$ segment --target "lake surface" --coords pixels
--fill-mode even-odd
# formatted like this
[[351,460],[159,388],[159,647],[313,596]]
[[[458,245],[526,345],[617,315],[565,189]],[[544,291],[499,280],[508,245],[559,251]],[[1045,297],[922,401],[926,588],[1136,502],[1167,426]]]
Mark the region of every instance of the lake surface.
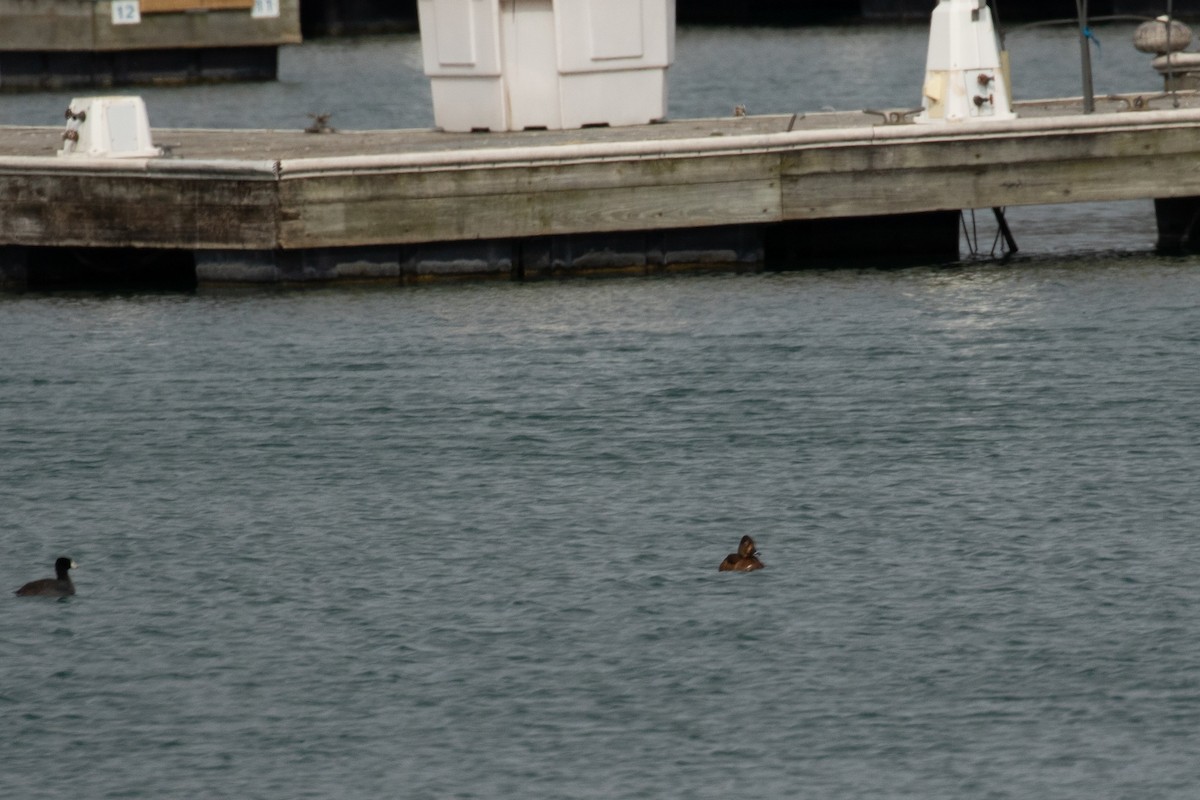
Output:
[[[360,290],[0,295],[0,590],[47,574],[56,555],[73,556],[78,596],[62,602],[0,597],[0,796],[69,795],[92,798],[923,798],[1195,798],[1200,717],[1200,492],[1200,259],[1154,256],[1153,211],[1135,203],[1012,211],[1020,258],[903,269]],[[925,31],[908,27],[797,31],[682,31],[672,104],[680,115],[871,105],[920,85]],[[146,91],[155,125],[304,126],[306,110],[333,110],[347,128],[430,124],[413,38],[311,44],[285,52],[282,84]],[[1104,31],[1097,85],[1124,75],[1136,90],[1152,82],[1142,58]],[[0,120],[57,124],[63,96],[0,97]],[[1071,38],[1038,30],[1011,34],[1038,45],[1038,80],[1070,68]],[[746,532],[756,537],[768,568],[753,574],[717,573],[716,566]],[[1072,93],[1064,83],[1025,96]]]

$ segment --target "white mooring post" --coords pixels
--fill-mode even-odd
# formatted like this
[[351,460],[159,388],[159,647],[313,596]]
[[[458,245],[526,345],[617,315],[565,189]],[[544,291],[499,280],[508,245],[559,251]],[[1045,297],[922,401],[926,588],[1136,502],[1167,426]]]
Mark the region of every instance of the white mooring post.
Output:
[[940,0],[932,17],[922,102],[923,112],[916,117],[918,123],[948,123],[1016,118],[1012,111],[1008,76],[991,11],[985,0]]
[[62,135],[63,145],[58,156],[100,158],[153,158],[162,155],[161,149],[154,146],[145,103],[140,96],[101,96],[72,99],[66,111],[66,129]]

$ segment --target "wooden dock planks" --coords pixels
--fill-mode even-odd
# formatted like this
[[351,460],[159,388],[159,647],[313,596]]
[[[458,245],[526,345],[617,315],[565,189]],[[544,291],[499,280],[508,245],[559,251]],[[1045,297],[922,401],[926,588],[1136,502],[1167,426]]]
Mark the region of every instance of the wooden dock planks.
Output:
[[814,116],[795,121],[779,117],[682,121],[639,128],[490,135],[400,130],[321,135],[274,131],[155,131],[155,143],[170,145],[170,157],[139,161],[79,161],[54,157],[59,132],[49,128],[0,129],[0,245],[291,251],[768,224],[787,221],[867,217],[1014,205],[1200,196],[1200,102],[1194,94],[1183,97],[1182,107],[1123,112],[1115,101],[1098,114],[1084,116],[1062,103],[1026,104],[1019,120],[968,126],[881,125],[869,115]]
[[[1148,124],[1087,129],[996,132],[966,138],[925,141],[881,141],[868,148],[837,148],[808,150],[785,157],[782,170],[784,215],[791,219],[893,214],[898,207],[908,212],[1200,195],[1195,121],[1177,127],[1161,117],[1142,119]],[[1120,122],[1139,122],[1136,117],[1127,114]]]
[[287,248],[535,236],[582,232],[603,232],[770,222],[780,219],[779,157],[771,155],[683,159],[641,160],[559,165],[501,165],[464,170],[382,171],[370,175],[312,176],[281,182],[281,205],[295,214],[281,224],[281,245]]

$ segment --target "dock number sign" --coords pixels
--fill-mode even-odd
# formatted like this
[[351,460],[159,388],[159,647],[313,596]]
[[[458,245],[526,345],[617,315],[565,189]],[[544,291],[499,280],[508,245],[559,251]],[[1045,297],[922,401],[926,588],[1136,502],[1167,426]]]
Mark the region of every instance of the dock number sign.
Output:
[[[193,10],[251,8],[251,18],[279,18],[281,14],[281,0],[219,0],[207,3],[202,0],[195,0],[191,2],[165,2],[148,3],[147,12],[173,12]],[[129,25],[141,23],[141,0],[111,0],[112,25]]]
[[121,25],[140,24],[141,18],[139,0],[113,0],[111,7],[113,25]]
[[254,3],[251,14],[252,18],[278,18],[280,15],[280,0],[254,0]]

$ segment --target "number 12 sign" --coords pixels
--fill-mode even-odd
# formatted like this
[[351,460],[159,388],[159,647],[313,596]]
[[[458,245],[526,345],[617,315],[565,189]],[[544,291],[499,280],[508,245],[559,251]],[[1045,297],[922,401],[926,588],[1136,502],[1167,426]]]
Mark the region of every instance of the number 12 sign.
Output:
[[113,0],[111,7],[113,25],[121,25],[140,24],[141,20],[139,0]]

